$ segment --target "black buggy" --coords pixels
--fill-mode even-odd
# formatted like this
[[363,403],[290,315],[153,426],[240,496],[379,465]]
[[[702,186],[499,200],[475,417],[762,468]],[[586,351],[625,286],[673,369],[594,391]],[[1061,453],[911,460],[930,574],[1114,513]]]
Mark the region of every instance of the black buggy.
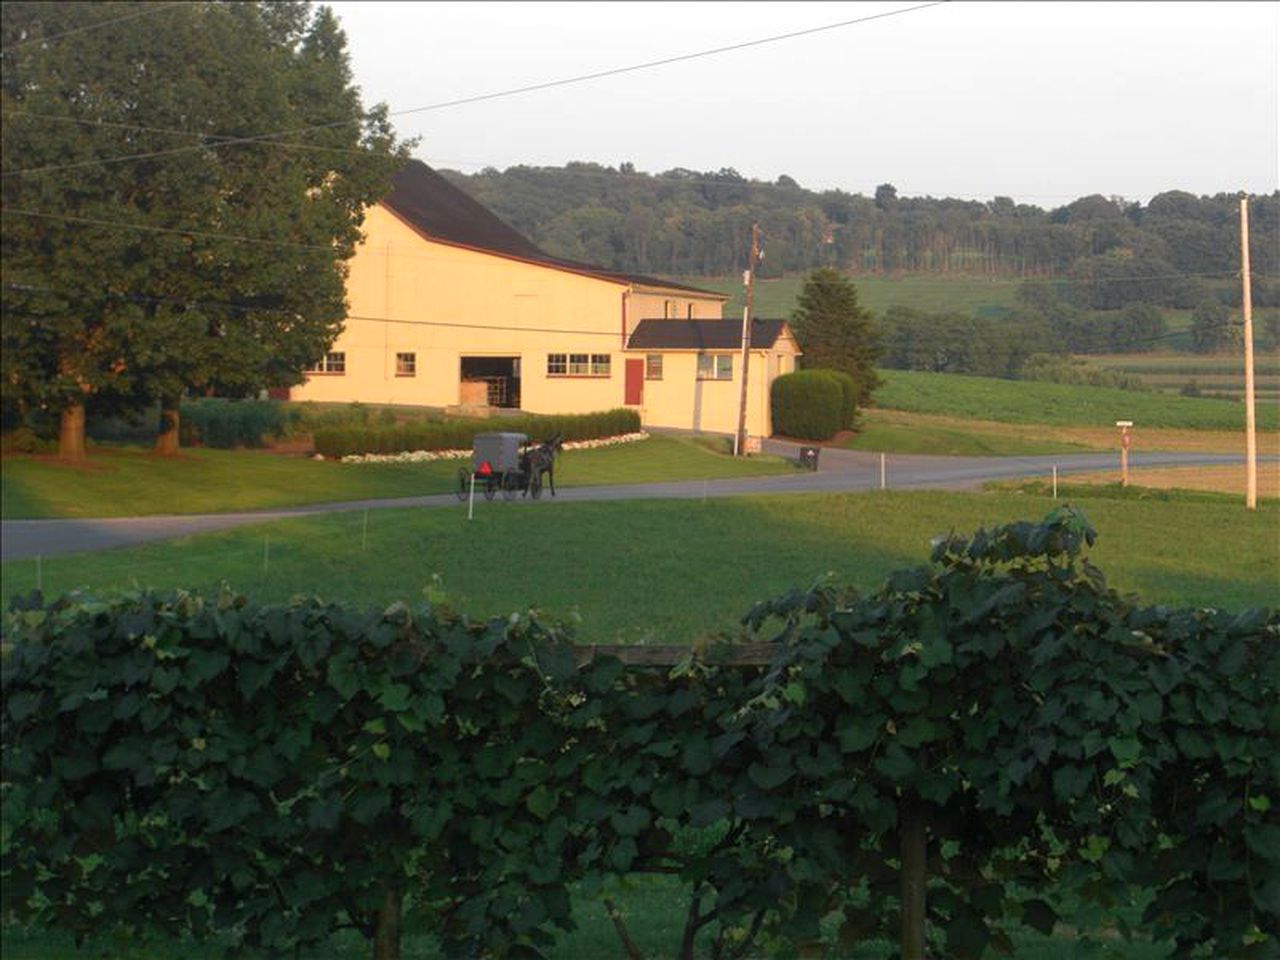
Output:
[[527,434],[512,432],[477,434],[474,438],[471,468],[459,469],[457,498],[466,501],[473,485],[488,500],[493,500],[500,490],[506,500],[514,499],[519,492],[537,499],[541,497],[544,476],[548,477],[548,485],[554,497],[554,458],[562,446],[561,435],[531,446]]

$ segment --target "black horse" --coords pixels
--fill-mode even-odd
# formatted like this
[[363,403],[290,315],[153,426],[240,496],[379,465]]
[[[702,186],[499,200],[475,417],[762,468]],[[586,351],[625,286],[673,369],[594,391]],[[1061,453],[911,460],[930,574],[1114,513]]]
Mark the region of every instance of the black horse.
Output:
[[520,467],[527,480],[524,493],[537,498],[541,496],[542,476],[546,475],[551,493],[555,497],[554,476],[554,462],[563,445],[562,434],[558,434],[522,454]]

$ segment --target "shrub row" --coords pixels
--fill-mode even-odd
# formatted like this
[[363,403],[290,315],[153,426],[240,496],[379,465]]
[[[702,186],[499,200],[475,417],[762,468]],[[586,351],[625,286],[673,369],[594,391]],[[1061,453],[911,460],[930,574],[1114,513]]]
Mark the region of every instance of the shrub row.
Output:
[[203,446],[226,449],[238,447],[262,447],[268,438],[282,435],[286,425],[285,413],[278,402],[267,400],[202,398],[185,402],[181,407],[179,434],[181,444],[191,446]]
[[856,417],[859,386],[851,375],[840,370],[812,369],[786,374],[775,379],[771,388],[771,406],[774,432],[786,436],[808,439],[827,440],[840,430],[852,427]]
[[[680,957],[692,958],[695,934],[708,935],[714,956],[747,956],[759,934],[801,948],[834,922],[843,956],[878,938],[938,936],[938,955],[967,960],[1006,943],[1010,922],[1051,933],[1058,919],[1050,889],[1106,907],[1131,900],[1131,884],[1151,891],[1140,929],[1114,933],[1174,941],[1177,956],[1272,957],[1280,943],[1280,709],[1280,618],[1274,613],[1146,609],[1112,591],[1083,556],[1095,533],[1069,508],[1045,519],[939,541],[929,566],[897,571],[865,598],[823,586],[759,604],[744,621],[773,656],[768,667],[725,667],[717,649],[690,652],[674,669],[626,669],[616,657],[582,658],[563,627],[526,615],[481,622],[457,614],[441,601],[367,611],[301,597],[286,606],[258,606],[227,591],[210,598],[137,592],[104,602],[73,596],[46,605],[37,595],[9,612],[1,721],[6,837],[0,876],[13,916],[78,934],[223,936],[260,955],[321,954],[334,930],[354,924],[391,960],[402,904],[416,911],[448,956],[537,956],[572,919],[570,889],[641,871],[676,874],[691,886]],[[927,900],[899,901],[900,889],[928,890]]]
[[638,411],[620,409],[579,415],[505,417],[498,419],[457,419],[401,425],[393,427],[351,427],[319,430],[314,433],[315,451],[331,459],[358,454],[391,454],[421,450],[470,449],[474,435],[499,431],[525,433],[533,440],[540,440],[560,434],[565,441],[589,440],[636,432],[641,428]]
[[438,421],[442,419],[439,413],[419,408],[407,407],[373,407],[360,402],[322,404],[315,401],[285,402],[286,436],[311,436],[318,431],[342,428],[389,427],[402,422],[417,422]]

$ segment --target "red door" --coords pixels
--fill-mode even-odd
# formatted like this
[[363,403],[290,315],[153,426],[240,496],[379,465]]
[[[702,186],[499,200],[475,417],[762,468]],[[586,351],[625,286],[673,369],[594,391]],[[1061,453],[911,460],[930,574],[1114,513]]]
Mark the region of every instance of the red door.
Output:
[[625,405],[642,405],[645,360],[627,358],[625,364]]

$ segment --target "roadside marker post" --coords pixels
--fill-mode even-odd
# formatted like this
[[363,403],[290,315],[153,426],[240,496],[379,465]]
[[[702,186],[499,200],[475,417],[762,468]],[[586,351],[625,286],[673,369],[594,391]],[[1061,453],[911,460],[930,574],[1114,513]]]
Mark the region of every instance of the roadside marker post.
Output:
[[1129,481],[1129,471],[1128,467],[1129,453],[1132,443],[1132,435],[1130,431],[1133,425],[1133,421],[1125,420],[1118,420],[1115,425],[1121,429],[1120,441],[1121,449],[1121,485],[1127,488]]
[[1058,469],[1056,464],[1052,468],[1052,496],[1055,501],[1058,497]]
[[475,486],[475,476],[473,471],[470,480],[470,485],[468,503],[468,519],[469,521],[473,519],[474,498]]
[[882,491],[887,489],[886,460],[886,455],[883,453],[880,454],[880,488]]

